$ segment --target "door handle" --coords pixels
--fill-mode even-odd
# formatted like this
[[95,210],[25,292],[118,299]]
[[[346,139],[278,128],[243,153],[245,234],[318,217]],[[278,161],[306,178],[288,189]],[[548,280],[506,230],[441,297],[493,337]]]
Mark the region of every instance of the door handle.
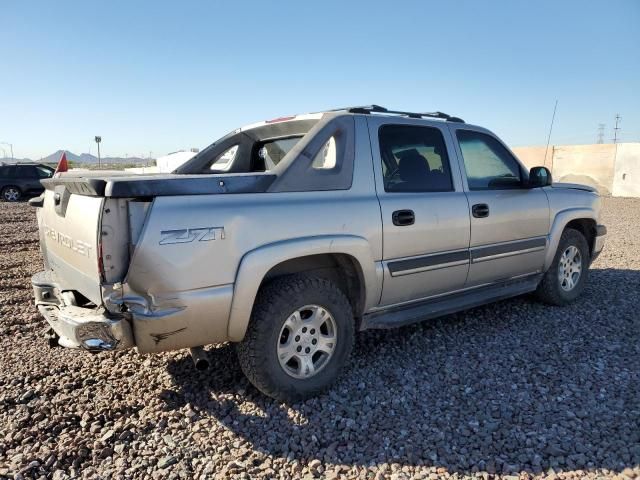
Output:
[[488,217],[490,212],[489,207],[487,204],[476,204],[472,206],[472,213],[473,217],[478,218],[483,218]]
[[392,217],[393,224],[397,226],[407,226],[411,225],[415,223],[415,213],[411,210],[398,210],[393,212]]

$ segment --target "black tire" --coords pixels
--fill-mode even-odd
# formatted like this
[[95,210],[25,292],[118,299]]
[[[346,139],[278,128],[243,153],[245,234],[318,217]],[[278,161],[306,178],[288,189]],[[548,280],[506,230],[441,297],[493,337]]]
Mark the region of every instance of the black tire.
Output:
[[[318,395],[326,389],[338,378],[350,355],[353,346],[354,334],[354,321],[351,306],[345,294],[331,282],[325,279],[302,275],[293,275],[276,279],[259,290],[245,337],[237,346],[237,353],[240,365],[245,375],[254,386],[265,394],[281,402],[290,403]],[[286,372],[278,358],[277,351],[282,340],[282,332],[286,321],[297,310],[309,305],[316,305],[327,311],[335,322],[336,339],[332,354],[313,376],[306,378],[295,378]]]
[[0,193],[3,200],[9,202],[15,202],[19,201],[22,197],[22,193],[19,187],[12,185],[8,185],[1,189],[3,190]]
[[[588,279],[590,260],[590,252],[588,244],[582,233],[574,229],[568,228],[563,232],[555,255],[551,266],[545,274],[536,291],[536,295],[539,300],[545,303],[552,305],[563,306],[573,302],[580,296],[584,289]],[[564,252],[572,246],[576,247],[580,254],[581,271],[578,279],[572,289],[567,290],[562,287],[562,282],[559,275],[561,259]]]

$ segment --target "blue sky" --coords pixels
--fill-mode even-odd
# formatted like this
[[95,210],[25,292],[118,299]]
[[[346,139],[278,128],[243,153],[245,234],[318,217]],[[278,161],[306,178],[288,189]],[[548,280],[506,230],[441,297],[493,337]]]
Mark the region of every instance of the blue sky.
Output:
[[339,106],[377,103],[391,108],[422,111],[441,110],[493,130],[512,146],[545,144],[554,102],[559,99],[552,144],[595,143],[599,123],[606,123],[605,140],[611,139],[615,113],[621,114],[622,141],[640,141],[640,0],[587,1],[334,1],[310,2],[108,1],[4,1],[0,5],[0,140],[13,143],[15,156],[37,158],[59,149],[96,153],[93,135],[103,135],[102,155],[159,155],[182,148],[203,147],[230,130],[244,124],[288,114],[321,110]]

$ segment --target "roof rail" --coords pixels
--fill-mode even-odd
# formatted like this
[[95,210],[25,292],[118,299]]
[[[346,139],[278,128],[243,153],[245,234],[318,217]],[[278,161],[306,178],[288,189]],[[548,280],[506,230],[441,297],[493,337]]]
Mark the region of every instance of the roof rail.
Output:
[[335,110],[345,110],[351,113],[367,114],[376,113],[380,113],[398,115],[406,116],[410,118],[437,118],[452,122],[465,123],[461,118],[455,117],[439,111],[421,113],[390,110],[384,107],[373,104],[375,105],[348,107]]

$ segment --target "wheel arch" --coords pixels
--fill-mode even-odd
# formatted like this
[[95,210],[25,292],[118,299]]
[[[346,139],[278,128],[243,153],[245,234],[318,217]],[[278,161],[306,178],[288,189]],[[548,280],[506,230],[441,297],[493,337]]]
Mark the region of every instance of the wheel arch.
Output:
[[378,267],[372,256],[371,249],[367,240],[361,237],[349,235],[333,235],[289,240],[263,246],[249,252],[243,256],[236,276],[228,329],[228,336],[231,341],[240,341],[244,336],[258,291],[263,284],[275,278],[285,275],[310,271],[319,276],[333,281],[344,291],[352,305],[355,316],[360,316],[365,311],[378,303],[382,285],[382,269]]
[[560,211],[555,217],[550,230],[549,239],[549,244],[545,258],[544,271],[546,272],[550,267],[555,256],[562,233],[567,228],[573,228],[581,232],[586,238],[591,254],[593,251],[596,233],[596,228],[597,222],[595,212],[587,208],[572,208],[566,210]]

